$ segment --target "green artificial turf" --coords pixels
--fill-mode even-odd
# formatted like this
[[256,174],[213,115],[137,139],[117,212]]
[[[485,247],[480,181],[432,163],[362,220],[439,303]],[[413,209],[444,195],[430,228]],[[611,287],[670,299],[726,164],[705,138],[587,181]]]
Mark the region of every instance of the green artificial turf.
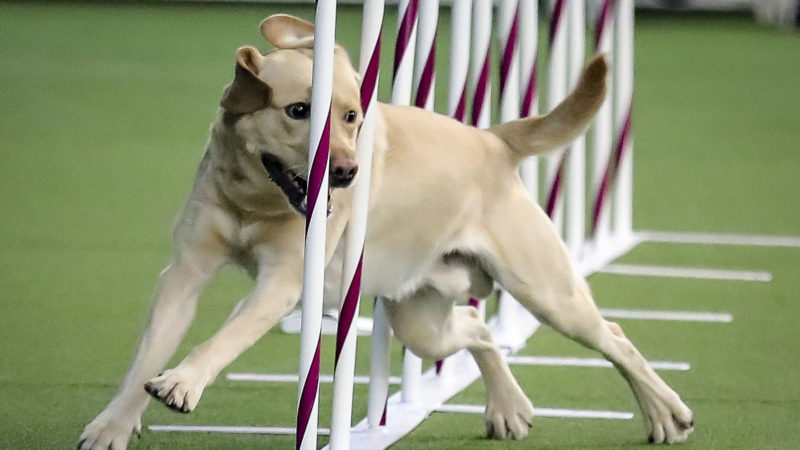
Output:
[[[267,50],[256,24],[269,13],[289,12],[312,18],[310,7],[281,5],[2,3],[0,9],[0,331],[0,449],[43,449],[72,447],[85,424],[111,399],[129,364],[158,274],[170,257],[170,225],[191,185],[223,87],[232,78],[234,50],[245,43]],[[749,17],[737,15],[644,15],[637,16],[635,120],[635,228],[800,235],[800,89],[800,36],[755,25]],[[618,321],[648,358],[691,362],[691,371],[662,373],[696,412],[696,429],[687,448],[796,448],[800,443],[800,367],[798,343],[800,249],[643,244],[623,258],[624,262],[769,271],[775,276],[771,283],[724,282],[594,275],[590,278],[599,306],[729,312],[735,316],[731,324]],[[537,419],[527,440],[513,443],[484,440],[482,417],[435,413],[396,448],[614,448],[642,446],[646,439],[638,412],[634,421]],[[296,393],[293,385],[232,383],[222,377],[206,391],[198,410],[184,417],[152,404],[143,423],[294,425]],[[537,406],[636,410],[623,379],[608,369],[513,367],[521,384]],[[174,362],[220,327],[232,306],[251,286],[245,275],[233,268],[222,271],[202,296],[196,321]],[[133,449],[292,448],[294,437],[146,433]],[[296,372],[298,338],[273,331],[231,366],[230,371]],[[535,334],[523,354],[588,356],[592,354],[545,328]],[[360,14],[357,7],[340,7],[339,39],[356,60]],[[386,18],[383,67],[390,69],[395,16]],[[452,401],[482,404],[484,387],[478,381]],[[320,425],[329,424],[330,387],[322,387]],[[353,419],[365,414],[366,387],[357,385]],[[447,79],[447,40],[440,37],[439,80]],[[360,338],[358,372],[366,373],[368,338]],[[323,372],[331,372],[332,339],[324,340]],[[399,371],[400,346],[393,345],[393,371]],[[380,98],[388,98],[388,76],[384,75]]]

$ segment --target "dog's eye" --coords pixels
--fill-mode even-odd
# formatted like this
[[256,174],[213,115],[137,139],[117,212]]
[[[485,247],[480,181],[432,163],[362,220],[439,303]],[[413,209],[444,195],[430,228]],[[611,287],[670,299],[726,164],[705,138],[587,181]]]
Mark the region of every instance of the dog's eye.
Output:
[[347,111],[344,118],[346,122],[346,123],[351,124],[355,123],[357,118],[357,114],[355,110],[351,110]]
[[286,114],[291,118],[296,120],[300,120],[307,119],[310,114],[310,104],[306,103],[299,102],[292,104],[288,105],[285,109]]

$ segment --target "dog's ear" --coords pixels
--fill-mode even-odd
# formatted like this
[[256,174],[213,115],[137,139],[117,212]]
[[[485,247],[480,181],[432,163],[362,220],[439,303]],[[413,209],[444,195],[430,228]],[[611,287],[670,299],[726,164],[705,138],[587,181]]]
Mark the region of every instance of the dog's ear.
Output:
[[268,17],[261,22],[260,29],[263,37],[275,47],[281,49],[307,48],[309,49],[313,48],[314,40],[314,25],[311,23],[291,15],[283,14],[276,14]]
[[247,114],[263,109],[269,105],[271,90],[269,86],[262,80],[258,76],[259,61],[263,58],[256,48],[248,46],[237,49],[234,81],[226,88],[220,103],[226,111],[235,114]]

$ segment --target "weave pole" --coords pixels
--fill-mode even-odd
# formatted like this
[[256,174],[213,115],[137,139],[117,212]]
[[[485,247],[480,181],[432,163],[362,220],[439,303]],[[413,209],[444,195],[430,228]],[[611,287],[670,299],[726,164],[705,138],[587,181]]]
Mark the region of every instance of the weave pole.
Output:
[[[434,110],[435,88],[435,65],[439,4],[439,0],[419,0],[418,25],[415,57],[414,84],[416,91],[414,105],[430,111]],[[435,361],[437,371],[441,371],[443,360]],[[411,375],[419,378],[420,375],[416,374]],[[421,375],[421,364],[418,371]],[[410,394],[412,399],[414,394]]]
[[399,0],[398,5],[398,33],[395,48],[391,97],[391,103],[401,105],[410,105],[411,101],[413,68],[418,19],[418,11],[419,5],[418,0]]
[[[593,143],[592,150],[594,159],[592,175],[593,195],[591,233],[596,250],[602,252],[604,247],[608,246],[611,230],[611,210],[608,200],[611,178],[611,156],[613,128],[612,111],[613,86],[608,86],[606,96],[598,112],[592,127]],[[595,22],[594,31],[594,50],[596,54],[604,53],[612,67],[616,66],[611,60],[613,56],[613,16],[614,0],[603,0]]]
[[448,96],[448,115],[461,122],[465,121],[470,55],[470,36],[472,0],[460,0],[452,3],[451,10],[451,45],[449,57],[450,69]]
[[435,66],[439,0],[419,0],[418,23],[415,58],[414,83],[416,90],[414,105],[430,111],[434,110],[435,74]]
[[[518,0],[502,0],[499,7],[498,16],[498,36],[502,52],[500,61],[499,74],[499,119],[500,123],[512,121],[519,118],[521,113],[520,82],[521,77],[520,68],[520,44],[519,40],[520,18],[519,4]],[[498,305],[498,317],[500,329],[505,330],[516,326],[516,319],[527,312],[508,292],[503,291],[500,295]]]
[[[419,1],[415,0],[401,0],[398,4],[398,33],[395,50],[391,103],[401,105],[411,105],[413,74],[413,66],[417,34]],[[423,360],[406,348],[403,358],[402,381],[402,398],[405,403],[415,403],[419,397],[419,386]]]
[[386,299],[376,298],[374,303],[373,314],[373,326],[370,353],[370,382],[368,386],[367,426],[373,429],[386,425],[386,416],[389,386],[390,368],[389,352],[390,332],[384,303]]
[[[552,6],[548,38],[548,51],[547,110],[551,111],[566,97],[567,65],[567,35],[568,29],[566,15],[567,0],[555,0]],[[545,211],[550,217],[559,232],[563,232],[563,198],[562,194],[563,172],[563,150],[549,154],[546,158],[546,169],[545,186],[546,190],[545,205]]]
[[517,0],[503,0],[500,4],[498,17],[499,27],[499,36],[502,47],[499,76],[499,114],[500,124],[520,118],[520,96],[519,92],[520,76],[519,27],[519,5]]
[[491,113],[490,59],[492,20],[492,0],[474,0],[473,5],[473,31],[471,45],[472,51],[471,72],[473,99],[470,125],[480,128],[486,128],[490,127]]
[[[538,0],[520,0],[518,8],[518,22],[525,25],[519,27],[520,83],[521,81],[520,117],[526,117],[538,114],[537,60],[538,52]],[[520,175],[528,193],[534,201],[538,201],[538,173],[539,169],[538,158],[534,157],[524,158],[520,168]]]
[[[581,134],[573,142],[564,156],[567,164],[566,204],[565,241],[569,251],[575,262],[581,257],[586,235],[585,199],[586,179],[586,164],[585,160],[586,142],[585,134]],[[569,32],[568,39],[568,89],[573,89],[577,86],[584,65],[585,51],[585,25],[584,0],[568,0],[568,9]]]
[[361,289],[361,277],[370,193],[372,157],[379,73],[381,34],[384,11],[384,0],[366,0],[363,9],[361,47],[359,62],[359,72],[362,78],[360,97],[364,116],[357,142],[357,157],[361,169],[353,189],[352,209],[345,234],[342,276],[342,304],[338,322],[331,421],[331,433],[329,445],[332,450],[346,450],[350,448],[351,419],[356,352],[357,329],[352,322],[358,317]]
[[[470,33],[472,0],[462,0],[451,3],[450,51],[449,56],[450,72],[448,82],[448,115],[463,123],[465,119],[466,109],[466,100],[468,88],[469,63],[470,59]],[[442,374],[444,360],[436,360],[435,364],[436,374]],[[470,299],[471,304],[474,299]]]
[[633,100],[633,80],[634,0],[616,0],[615,11],[615,66],[614,77],[616,126],[617,130],[616,157],[617,167],[615,184],[614,203],[613,231],[617,240],[628,241],[633,238],[632,221],[633,193],[633,139],[631,131]]
[[319,0],[316,7],[315,20],[311,110],[310,123],[308,184],[302,306],[301,339],[296,440],[296,449],[313,449],[317,446],[321,329],[324,283],[327,204],[330,131],[330,109],[332,94],[333,57],[334,53],[336,0]]

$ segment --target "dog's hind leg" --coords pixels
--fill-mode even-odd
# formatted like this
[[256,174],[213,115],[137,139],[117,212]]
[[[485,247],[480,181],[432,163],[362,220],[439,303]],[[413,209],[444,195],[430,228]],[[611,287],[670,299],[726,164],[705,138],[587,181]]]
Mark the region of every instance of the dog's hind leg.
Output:
[[658,443],[684,442],[692,431],[693,419],[692,413],[679,397],[649,366],[644,358],[626,337],[618,325],[604,320],[599,313],[583,278],[573,272],[566,250],[557,233],[542,210],[534,205],[520,187],[499,200],[488,225],[492,250],[486,259],[491,266],[497,281],[534,314],[539,320],[587,347],[597,350],[612,362],[629,384],[643,412],[650,441]]
[[79,438],[78,449],[124,449],[133,433],[141,430],[141,416],[150,400],[143,387],[144,383],[163,369],[173,354],[191,323],[195,314],[197,299],[202,287],[224,262],[224,256],[218,252],[192,249],[178,252],[172,263],[161,273],[156,294],[152,304],[149,319],[138,346],[134,361],[127,374],[118,393],[105,409],[86,427]]
[[427,287],[422,289],[409,298],[398,301],[386,301],[387,316],[396,336],[403,344],[420,357],[436,360],[442,359],[464,348],[468,349],[478,364],[486,386],[487,402],[485,415],[487,436],[500,439],[521,439],[527,436],[533,417],[533,406],[514,378],[498,347],[493,340],[489,330],[475,307],[454,305],[452,299],[444,297],[435,289]]

